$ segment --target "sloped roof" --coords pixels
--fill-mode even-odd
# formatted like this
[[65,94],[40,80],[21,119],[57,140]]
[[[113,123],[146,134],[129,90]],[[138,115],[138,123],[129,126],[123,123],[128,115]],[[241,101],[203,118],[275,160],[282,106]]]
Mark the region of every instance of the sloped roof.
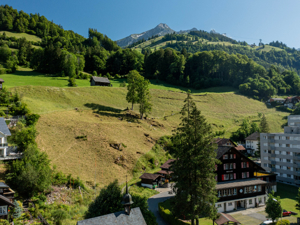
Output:
[[227,222],[234,222],[238,224],[242,224],[231,216],[231,215],[223,213],[220,213],[220,217],[213,222],[217,223],[217,225],[220,225],[227,224]]
[[267,184],[268,182],[260,179],[254,178],[251,178],[247,179],[235,180],[224,182],[219,182],[216,186],[217,191],[219,189],[233,188],[246,186]]
[[10,201],[11,200],[7,198],[2,195],[0,195],[0,203],[1,201],[4,202],[4,203],[12,206],[16,206]]
[[244,146],[242,145],[237,145],[239,146],[235,147],[236,150],[241,151],[246,150]]
[[0,132],[1,132],[6,135],[8,136],[12,135],[11,134],[5,121],[3,117],[0,117]]
[[130,212],[130,215],[128,215],[123,211],[118,212],[105,215],[80,221],[77,222],[77,225],[127,225],[147,225],[146,223],[139,207],[135,207],[137,208],[132,208]]
[[258,140],[259,136],[260,138],[260,133],[259,132],[255,132],[253,133],[244,139],[247,140]]
[[217,154],[216,158],[218,159],[222,157],[224,154],[225,153],[230,149],[234,147],[228,146],[218,146],[218,148],[216,150]]
[[2,182],[0,182],[0,188],[9,188],[9,186]]
[[4,81],[1,77],[0,79],[0,83],[3,83]]
[[96,82],[106,83],[110,83],[109,79],[105,77],[100,77],[92,76],[92,79]]
[[275,101],[284,101],[286,99],[280,98],[269,98],[272,99]]
[[143,179],[155,180],[158,176],[159,177],[161,176],[159,174],[155,174],[145,173],[138,178]]
[[176,160],[172,159],[170,159],[166,161],[160,168],[165,169],[169,169],[171,165],[170,163],[171,163]]
[[158,174],[164,174],[168,175],[172,173],[173,173],[173,171],[160,170],[160,171],[156,173]]

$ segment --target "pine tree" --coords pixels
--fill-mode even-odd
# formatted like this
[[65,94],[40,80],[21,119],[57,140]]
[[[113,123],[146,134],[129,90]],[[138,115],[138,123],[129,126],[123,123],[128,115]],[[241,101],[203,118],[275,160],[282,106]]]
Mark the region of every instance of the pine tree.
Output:
[[191,219],[193,225],[195,219],[197,225],[198,223],[199,216],[209,216],[212,220],[216,218],[217,211],[215,207],[215,203],[217,199],[215,188],[216,183],[215,178],[215,166],[218,162],[215,151],[216,147],[213,143],[213,139],[214,135],[211,126],[207,123],[205,118],[197,108],[192,99],[189,91],[185,100],[185,104],[181,111],[182,121],[172,137],[174,147],[170,152],[177,160],[173,163],[171,168],[174,173],[174,177],[175,185],[174,189],[176,194],[174,198],[173,214],[183,216],[187,219]]
[[264,114],[263,116],[260,123],[260,129],[261,133],[269,133],[270,131],[268,123],[266,118]]

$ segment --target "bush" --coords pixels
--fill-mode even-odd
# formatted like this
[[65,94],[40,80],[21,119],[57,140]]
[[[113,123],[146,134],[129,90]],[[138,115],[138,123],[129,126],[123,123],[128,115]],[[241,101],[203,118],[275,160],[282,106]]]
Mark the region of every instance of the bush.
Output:
[[281,220],[277,222],[276,225],[290,225],[290,222],[287,220]]
[[189,224],[182,221],[175,218],[169,209],[164,209],[163,204],[164,203],[159,203],[159,213],[163,219],[169,223],[169,224],[176,225],[186,225]]
[[7,220],[1,219],[0,220],[0,225],[10,225],[10,224]]

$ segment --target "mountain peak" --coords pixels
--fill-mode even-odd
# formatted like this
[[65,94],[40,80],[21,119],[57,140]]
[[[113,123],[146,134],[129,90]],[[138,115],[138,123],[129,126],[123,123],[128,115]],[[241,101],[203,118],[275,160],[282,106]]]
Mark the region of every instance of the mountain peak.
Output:
[[167,24],[163,23],[158,24],[156,27],[157,27],[165,29],[170,29],[170,28]]

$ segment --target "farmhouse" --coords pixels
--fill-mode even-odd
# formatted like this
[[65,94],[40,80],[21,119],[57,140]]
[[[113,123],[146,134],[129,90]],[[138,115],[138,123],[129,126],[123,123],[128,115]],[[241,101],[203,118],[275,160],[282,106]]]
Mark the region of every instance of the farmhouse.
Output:
[[8,219],[8,208],[10,207],[14,207],[14,193],[15,193],[9,186],[2,182],[0,182],[0,219]]
[[0,157],[6,157],[7,155],[7,150],[8,146],[7,139],[8,136],[11,136],[11,134],[5,121],[3,117],[0,117]]
[[141,186],[150,188],[157,187],[159,183],[161,180],[161,175],[157,174],[144,173],[143,175],[139,177],[141,180]]
[[239,151],[245,152],[246,150],[243,145],[237,145],[232,141],[229,139],[221,138],[217,137],[219,138],[214,139],[215,143],[219,145],[217,146],[229,146],[237,148],[235,149]]
[[92,76],[90,80],[90,85],[93,86],[110,86],[110,82],[108,78],[104,77],[100,77]]
[[222,212],[231,211],[235,209],[245,209],[264,205],[267,198],[267,192],[271,190],[277,191],[276,174],[266,172],[263,168],[259,166],[240,152],[235,147],[219,146],[217,150],[217,157],[222,163],[216,166],[217,173],[216,178],[217,183],[216,188],[219,200],[216,205],[218,212]]
[[271,98],[266,102],[269,103],[275,102],[279,104],[283,104],[285,100],[286,99],[280,98]]
[[246,143],[246,147],[247,151],[249,154],[253,154],[257,151],[259,151],[258,147],[260,134],[259,132],[255,132],[253,133],[247,137],[245,139]]
[[300,97],[296,96],[292,96],[294,97],[287,97],[284,102],[284,104],[283,102],[284,106],[289,108],[292,109],[295,107],[296,103],[298,103],[300,101]]

